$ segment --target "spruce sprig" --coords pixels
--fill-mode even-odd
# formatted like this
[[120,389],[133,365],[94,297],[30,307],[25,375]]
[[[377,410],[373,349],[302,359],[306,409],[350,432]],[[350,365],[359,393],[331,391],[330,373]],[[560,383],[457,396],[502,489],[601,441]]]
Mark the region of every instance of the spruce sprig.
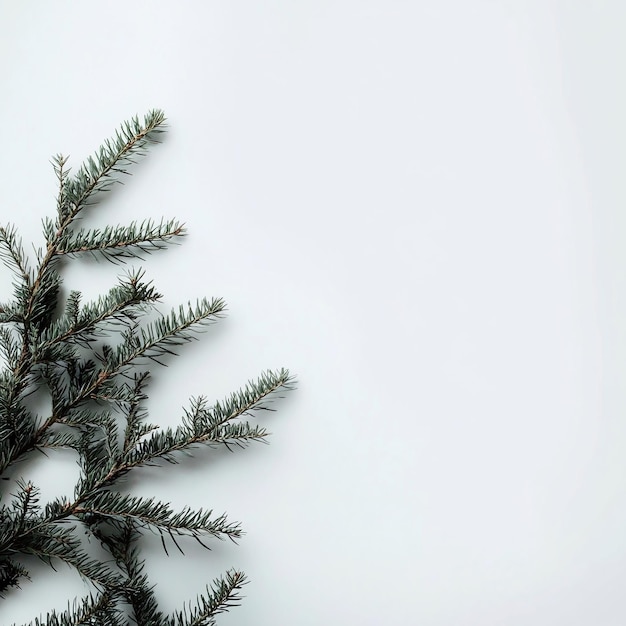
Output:
[[117,597],[107,592],[95,596],[91,595],[79,601],[74,601],[63,614],[56,611],[49,612],[44,620],[36,618],[31,622],[32,626],[127,626],[128,623],[123,614],[117,607]]
[[[34,451],[66,447],[75,451],[81,473],[73,493],[42,504],[39,490],[32,482],[19,479],[11,496],[0,501],[0,595],[12,592],[29,576],[20,558],[31,554],[51,565],[65,561],[90,583],[92,593],[63,612],[50,611],[45,619],[36,618],[31,624],[51,626],[87,625],[198,626],[214,624],[216,615],[238,604],[245,575],[232,569],[213,582],[197,600],[170,616],[160,611],[137,542],[143,529],[160,534],[165,551],[171,542],[182,552],[182,537],[191,537],[205,547],[207,539],[239,539],[242,527],[221,514],[186,507],[176,512],[167,502],[120,493],[117,482],[133,468],[178,462],[180,454],[199,446],[245,447],[250,441],[266,441],[267,430],[245,419],[259,411],[271,409],[272,399],[293,388],[293,379],[287,370],[267,371],[223,400],[210,404],[204,396],[192,399],[189,408],[183,410],[179,427],[161,429],[147,421],[146,401],[152,363],[160,364],[224,314],[225,304],[220,298],[202,298],[147,322],[145,316],[162,297],[141,270],[131,269],[106,293],[86,304],[79,291],[71,291],[62,305],[60,260],[79,258],[85,253],[117,264],[158,251],[185,235],[185,226],[176,220],[151,220],[93,229],[76,226],[76,221],[122,178],[164,129],[165,115],[156,109],[140,120],[136,117],[127,122],[71,175],[67,157],[58,154],[52,161],[59,188],[54,217],[43,219],[44,248],[36,251],[36,264],[30,262],[14,225],[0,226],[0,257],[13,276],[12,300],[0,305],[0,354],[6,366],[0,372],[0,477],[8,478],[16,463]],[[52,399],[49,414],[37,414],[28,399],[36,389],[44,389]],[[89,555],[81,538],[85,534],[96,539],[111,557],[103,560]]]

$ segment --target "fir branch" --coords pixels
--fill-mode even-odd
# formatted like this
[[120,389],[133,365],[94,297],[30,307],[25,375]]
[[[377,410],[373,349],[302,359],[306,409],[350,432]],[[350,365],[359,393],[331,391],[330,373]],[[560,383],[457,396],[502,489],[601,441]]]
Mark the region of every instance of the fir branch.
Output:
[[[157,109],[128,122],[71,176],[66,157],[55,155],[52,162],[58,182],[56,217],[42,220],[46,247],[35,251],[37,265],[32,270],[14,226],[0,228],[0,257],[13,273],[13,301],[0,305],[0,356],[7,365],[0,373],[0,474],[31,450],[69,446],[77,452],[80,474],[72,501],[64,495],[40,508],[38,491],[30,482],[20,481],[10,503],[0,503],[0,596],[29,574],[16,560],[19,555],[35,555],[52,566],[57,559],[67,563],[100,590],[62,613],[50,612],[45,621],[36,618],[35,626],[125,625],[121,607],[127,602],[131,620],[139,626],[201,626],[213,624],[215,616],[237,604],[244,575],[233,571],[216,580],[195,603],[166,618],[160,610],[135,543],[141,529],[149,529],[172,541],[180,549],[176,536],[191,536],[203,545],[204,536],[236,540],[241,534],[240,525],[208,511],[185,508],[175,513],[169,504],[112,491],[111,486],[134,467],[154,464],[160,459],[176,463],[178,454],[198,445],[244,446],[254,440],[265,441],[267,429],[240,420],[260,410],[271,410],[270,401],[294,385],[288,371],[266,372],[212,407],[204,397],[193,400],[179,427],[162,430],[146,421],[145,390],[150,372],[137,370],[141,364],[158,363],[224,313],[222,299],[203,299],[141,326],[140,319],[162,296],[135,269],[96,301],[83,305],[79,291],[71,291],[62,311],[57,315],[61,284],[60,259],[86,253],[117,263],[162,249],[184,234],[184,225],[174,220],[151,220],[97,229],[75,228],[75,220],[128,172],[128,167],[162,131],[165,118]],[[47,417],[35,415],[29,408],[28,397],[42,385],[48,388],[53,408]],[[111,554],[111,559],[93,559],[83,548],[76,524]],[[100,341],[116,333],[112,345]]]
[[192,608],[191,603],[181,611],[174,613],[166,623],[166,626],[213,626],[217,615],[227,611],[231,608],[238,606],[242,597],[239,593],[246,581],[245,575],[238,571],[232,570],[226,573],[224,577],[214,580],[213,585],[206,588],[206,596],[202,596],[197,599],[196,606]]
[[273,395],[292,389],[294,380],[286,369],[282,369],[277,372],[268,371],[262,374],[257,381],[251,381],[241,390],[233,394],[221,403],[217,403],[211,409],[207,408],[204,400],[193,402],[191,411],[185,413],[182,426],[153,433],[149,438],[141,441],[133,448],[125,452],[123,467],[128,468],[154,463],[159,457],[170,462],[177,462],[173,453],[186,450],[198,444],[214,445],[218,444],[243,446],[250,441],[265,439],[268,433],[265,429],[245,423],[231,424],[233,420],[257,410],[268,409],[267,403]]
[[32,381],[29,376],[16,376],[14,372],[4,371],[0,377],[0,475],[2,475],[6,468],[27,449],[29,449],[34,438],[36,427],[35,417],[26,407],[23,402],[28,393],[28,389]]
[[195,408],[191,414],[187,413],[186,418],[194,427],[204,429],[219,426],[254,410],[271,410],[267,403],[280,392],[292,390],[295,381],[287,369],[282,369],[276,372],[268,371],[262,373],[256,381],[251,380],[240,390],[232,394],[222,402],[217,402],[211,409],[206,409],[203,401],[195,404]]
[[24,251],[21,238],[17,234],[16,227],[10,224],[5,227],[0,227],[0,257],[7,268],[11,270],[22,282],[27,289],[30,288],[31,280],[31,271],[28,264],[28,260]]
[[49,326],[56,311],[61,280],[60,274],[52,264],[49,264],[39,276],[38,285],[38,289],[33,289],[29,305],[29,309],[28,322],[35,332],[34,336],[38,338]]
[[97,336],[99,326],[109,330],[119,324],[125,325],[136,320],[140,312],[148,306],[158,301],[162,296],[156,291],[151,282],[141,282],[145,272],[141,270],[133,270],[120,279],[120,283],[93,303],[80,307],[81,292],[72,291],[68,299],[64,315],[45,332],[41,334],[40,342],[35,349],[40,360],[51,360],[47,352],[53,345],[65,342],[75,342],[89,348],[89,342]]
[[[70,225],[92,195],[99,191],[104,191],[110,187],[117,173],[126,172],[124,168],[133,161],[134,156],[141,154],[147,145],[156,141],[155,134],[160,132],[165,120],[163,111],[153,110],[146,115],[142,124],[137,117],[123,124],[113,139],[107,140],[95,156],[91,157],[81,167],[74,178],[67,177],[62,172],[61,159],[57,158],[55,170],[61,186],[54,234],[45,232],[48,243],[46,253],[40,259],[39,269],[35,279],[23,280],[24,284],[16,295],[23,306],[24,346],[19,367],[20,373],[28,374],[31,366],[28,351],[31,341],[32,325],[39,326],[39,331],[44,330],[51,321],[54,310],[53,303],[58,291],[58,281],[54,263],[58,248]],[[3,229],[0,233],[0,242],[6,241],[5,248],[11,250],[9,256],[21,259],[20,248],[16,243],[13,231]]]
[[90,230],[82,229],[75,233],[69,233],[63,238],[56,251],[60,255],[65,254],[75,256],[82,253],[99,253],[106,259],[114,262],[119,260],[123,262],[125,258],[142,258],[142,254],[148,254],[154,251],[164,249],[167,243],[174,238],[183,236],[185,232],[184,226],[176,220],[161,221],[157,224],[152,220],[148,219],[138,224],[134,221],[128,226],[108,227]]
[[69,605],[67,610],[62,613],[55,611],[49,612],[44,620],[36,619],[24,626],[128,626],[121,612],[116,605],[117,595],[106,591],[95,596],[91,595],[85,598],[80,602],[76,601]]
[[144,421],[147,417],[147,411],[142,403],[147,397],[144,391],[146,385],[149,378],[149,372],[144,372],[140,373],[135,373],[133,377],[133,386],[126,385],[126,389],[131,393],[127,399],[127,406],[121,409],[125,411],[126,419],[126,425],[123,444],[123,452],[125,453],[137,444],[139,440],[157,429],[159,426],[149,424]]
[[7,527],[14,526],[13,531],[16,535],[21,533],[27,523],[33,519],[38,517],[40,507],[39,504],[40,491],[30,481],[25,484],[20,478],[17,482],[18,492],[14,497],[11,507],[14,517],[13,523]]
[[38,447],[43,448],[56,449],[67,448],[78,449],[80,446],[80,438],[74,431],[65,431],[63,432],[48,432],[44,435],[43,435],[38,444]]
[[[23,337],[22,351],[14,372],[17,380],[7,404],[13,406],[29,380],[34,363],[32,358],[33,342],[46,331],[52,320],[56,306],[60,280],[54,263],[58,248],[70,225],[92,194],[106,190],[113,181],[113,177],[125,167],[151,143],[155,141],[155,134],[160,132],[165,120],[164,113],[154,109],[146,115],[142,124],[135,116],[131,121],[124,123],[113,139],[106,141],[95,156],[89,158],[72,180],[66,174],[64,157],[57,157],[54,164],[60,187],[55,235],[46,233],[48,243],[46,252],[39,260],[39,269],[35,277],[30,277],[24,253],[13,228],[3,228],[0,232],[0,247],[6,251],[5,259],[22,275],[22,282],[16,285],[16,299],[22,309]],[[35,447],[37,441],[57,419],[52,415],[37,431],[34,437],[21,437],[20,445],[13,446],[8,454],[0,453],[0,471],[9,463]]]
[[23,578],[29,578],[29,575],[26,569],[18,563],[9,558],[6,558],[0,561],[0,598],[5,597],[5,592],[11,588],[19,587],[19,581]]
[[[164,617],[158,606],[154,592],[154,586],[150,584],[147,576],[144,571],[144,561],[140,558],[138,549],[134,544],[140,535],[131,519],[127,519],[121,526],[112,527],[102,523],[102,519],[97,516],[92,516],[97,522],[89,524],[92,532],[100,541],[103,547],[111,553],[120,569],[125,573],[127,580],[126,586],[122,591],[125,600],[132,608],[134,615],[133,623],[139,626],[162,626]],[[102,530],[102,525],[106,526],[106,530]]]
[[176,354],[171,348],[188,342],[195,338],[192,334],[221,316],[224,306],[223,299],[215,298],[211,300],[201,299],[193,308],[190,303],[187,307],[180,306],[177,313],[174,309],[169,316],[165,316],[135,332],[133,328],[122,332],[123,342],[115,351],[107,350],[101,358],[105,364],[103,369],[96,371],[92,362],[86,362],[90,367],[87,377],[76,378],[81,384],[69,401],[48,417],[38,429],[29,448],[21,449],[21,454],[35,446],[44,436],[50,427],[87,400],[97,398],[102,388],[106,388],[114,376],[124,373],[130,366],[143,357],[161,364],[159,358],[167,354],[171,355]]
[[15,303],[4,303],[0,305],[0,324],[17,323],[22,323],[23,320],[20,307]]
[[[57,226],[65,221],[70,210],[66,192],[66,186],[70,171],[66,166],[69,158],[60,154],[56,154],[51,160],[55,174],[57,178],[59,189],[57,197],[57,213],[58,217]],[[56,237],[56,230],[54,222],[49,218],[45,218],[43,223],[46,240],[50,245]]]
[[118,589],[123,587],[124,580],[106,564],[91,558],[83,549],[76,535],[74,526],[64,526],[45,520],[41,520],[23,532],[19,537],[18,545],[21,553],[34,555],[52,566],[53,559],[59,559],[76,569],[82,577],[96,584],[104,589]]
[[18,366],[21,349],[20,338],[12,329],[5,327],[0,327],[0,354],[5,360],[9,368],[13,370]]
[[[154,586],[150,584],[147,576],[144,571],[145,562],[140,558],[138,549],[132,545],[139,535],[132,522],[127,521],[120,538],[121,549],[116,557],[118,561],[118,565],[127,573],[129,590],[126,594],[127,601],[132,608],[137,625],[162,626],[164,617],[159,609],[154,592]],[[116,545],[113,549],[115,554]]]
[[63,188],[65,200],[59,213],[57,225],[60,230],[64,229],[97,193],[107,191],[118,181],[118,174],[129,174],[127,167],[134,162],[135,157],[145,154],[145,150],[148,145],[157,141],[156,135],[161,132],[165,122],[164,112],[156,109],[147,113],[142,121],[135,117],[124,123],[111,139],[106,140],[97,152],[88,158],[73,177],[66,180]]
[[102,518],[109,518],[132,521],[135,526],[154,528],[161,533],[194,536],[208,535],[221,539],[225,538],[236,539],[241,536],[240,524],[228,522],[224,514],[213,518],[212,511],[194,510],[186,508],[177,513],[173,512],[168,503],[157,502],[153,500],[125,495],[112,491],[102,490],[84,499],[79,505],[72,507],[72,515],[96,515]]
[[128,558],[125,562],[126,568],[129,578],[129,586],[132,590],[127,593],[126,597],[128,604],[132,607],[135,623],[139,626],[163,626],[164,614],[159,610],[157,601],[154,592],[154,586],[150,585],[148,577],[143,571],[143,561],[140,561],[135,555],[136,551],[133,551],[133,556]]
[[172,348],[188,342],[195,338],[193,334],[222,316],[225,306],[224,302],[220,297],[209,300],[202,298],[193,307],[190,302],[186,307],[181,305],[177,311],[173,309],[168,316],[164,316],[134,332],[133,329],[123,332],[123,344],[118,347],[109,360],[107,377],[115,373],[143,358],[162,364],[158,359],[165,355],[176,355]]
[[[143,390],[150,375],[149,371],[133,372],[132,377],[128,376],[114,375],[101,382],[96,390],[90,396],[91,400],[101,401],[114,404],[126,417],[128,432],[142,424],[142,420],[147,416],[147,412],[142,403],[147,397]],[[108,348],[106,356],[100,356],[104,362],[111,356]],[[79,378],[74,371],[74,380],[79,382]],[[93,381],[95,368],[89,378]],[[84,387],[84,381],[81,377],[80,382]],[[129,384],[128,379],[132,380],[134,384]],[[120,378],[127,379],[120,382]]]
[[[108,412],[98,416],[97,420],[89,419],[94,424],[94,428],[84,430],[81,434],[76,447],[79,453],[79,465],[82,471],[82,475],[79,479],[75,488],[75,494],[79,502],[90,494],[113,481],[116,476],[114,471],[118,464],[120,454],[119,450],[117,425],[114,418]],[[95,435],[94,430],[101,430],[102,435]]]

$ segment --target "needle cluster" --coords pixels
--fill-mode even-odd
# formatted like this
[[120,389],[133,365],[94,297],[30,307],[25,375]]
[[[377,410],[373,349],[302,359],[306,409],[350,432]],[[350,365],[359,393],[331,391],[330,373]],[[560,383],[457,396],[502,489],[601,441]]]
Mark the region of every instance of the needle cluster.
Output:
[[[187,509],[174,511],[167,502],[121,494],[117,482],[135,468],[167,462],[176,463],[179,455],[199,445],[243,446],[267,438],[267,430],[245,419],[257,410],[269,408],[270,399],[292,388],[293,380],[287,370],[267,371],[222,401],[211,404],[203,397],[192,399],[182,415],[179,427],[162,429],[147,421],[146,398],[151,364],[159,364],[206,325],[218,319],[225,309],[222,299],[202,299],[174,310],[168,315],[147,319],[161,296],[140,270],[129,271],[106,293],[86,304],[77,290],[62,298],[60,260],[88,254],[117,263],[159,250],[186,232],[177,220],[151,220],[93,230],[75,225],[85,208],[95,204],[163,132],[165,116],[156,110],[127,122],[71,176],[66,157],[59,155],[52,160],[59,187],[55,217],[43,220],[45,247],[36,251],[35,264],[28,258],[14,226],[0,227],[0,257],[13,276],[11,300],[0,304],[0,354],[5,365],[0,371],[0,477],[7,479],[17,463],[37,451],[68,447],[76,452],[81,473],[73,493],[42,504],[38,487],[25,479],[18,480],[12,494],[0,499],[0,596],[13,593],[28,576],[23,557],[33,555],[53,566],[62,561],[76,569],[91,585],[91,594],[62,612],[53,611],[31,624],[53,626],[87,625],[198,626],[214,624],[216,615],[238,604],[245,575],[233,569],[214,581],[197,600],[170,616],[160,611],[136,541],[147,528],[161,535],[166,552],[168,544],[178,547],[181,535],[194,538],[202,545],[215,538],[236,540],[241,534],[240,525],[210,511]],[[109,556],[96,559],[84,548],[84,534],[98,541]],[[33,407],[32,394],[43,389],[50,399],[50,408],[42,414]]]

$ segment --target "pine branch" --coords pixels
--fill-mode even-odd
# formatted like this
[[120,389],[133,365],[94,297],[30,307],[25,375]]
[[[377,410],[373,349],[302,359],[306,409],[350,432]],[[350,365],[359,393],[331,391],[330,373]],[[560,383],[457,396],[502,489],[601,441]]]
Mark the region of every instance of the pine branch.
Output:
[[5,227],[0,227],[0,257],[7,268],[13,272],[28,290],[31,282],[31,271],[29,267],[28,260],[24,251],[21,238],[17,234],[16,228],[12,224]]
[[171,347],[182,345],[194,339],[193,332],[197,332],[204,326],[219,318],[224,308],[223,300],[216,298],[211,300],[201,299],[193,308],[190,303],[187,307],[180,306],[177,313],[174,309],[169,316],[165,316],[137,331],[132,328],[122,332],[123,342],[115,351],[107,350],[100,359],[105,362],[105,367],[98,371],[91,367],[87,376],[80,380],[81,384],[69,401],[59,408],[39,427],[29,448],[21,450],[21,454],[35,446],[44,437],[51,426],[61,420],[71,411],[90,399],[98,397],[102,389],[107,387],[113,377],[124,373],[128,367],[143,358],[162,364],[158,359],[163,356],[176,354]]
[[41,272],[36,282],[37,290],[33,287],[29,304],[29,309],[28,322],[34,333],[33,339],[38,338],[49,326],[56,311],[58,300],[58,296],[61,283],[61,277],[53,264],[48,264],[45,269]]
[[152,220],[146,220],[138,224],[134,221],[128,226],[107,227],[103,229],[96,229],[90,230],[82,229],[75,233],[69,233],[63,238],[56,251],[60,255],[65,254],[75,256],[82,253],[99,253],[107,260],[114,262],[119,261],[123,262],[125,258],[142,258],[142,254],[148,254],[154,251],[164,249],[169,241],[176,237],[184,236],[185,231],[184,226],[175,220],[165,221],[161,220],[158,225]]
[[172,348],[188,342],[195,338],[193,333],[220,318],[225,308],[225,303],[220,297],[209,300],[202,298],[193,307],[190,302],[186,307],[181,305],[178,310],[172,310],[170,314],[136,330],[132,329],[123,333],[123,342],[108,361],[108,371],[117,373],[127,366],[136,362],[141,359],[148,359],[163,364],[157,359],[165,355],[176,355]]
[[18,323],[22,323],[23,321],[20,308],[17,304],[13,303],[2,303],[0,306],[0,324]]
[[56,222],[49,217],[45,217],[42,222],[44,236],[48,244],[53,246],[55,241],[58,237],[61,224],[60,218],[66,214],[69,208],[69,204],[66,193],[66,188],[67,182],[71,169],[67,167],[68,157],[61,154],[56,154],[51,160],[58,183],[57,206],[57,218]]
[[148,398],[144,391],[149,379],[149,372],[143,372],[141,373],[135,373],[133,379],[133,386],[127,385],[126,389],[131,393],[124,399],[127,405],[122,407],[126,417],[126,425],[123,444],[122,448],[125,453],[133,447],[145,436],[158,429],[158,426],[146,423],[147,412],[142,402]]
[[244,388],[232,394],[222,402],[218,402],[210,409],[205,408],[204,400],[195,403],[192,412],[186,414],[187,421],[195,428],[205,429],[223,425],[232,420],[255,410],[271,410],[267,403],[281,391],[288,391],[293,389],[294,379],[286,369],[282,369],[276,372],[266,371],[255,381],[249,381]]
[[14,499],[11,506],[14,519],[12,524],[7,524],[7,528],[13,527],[13,533],[16,535],[21,533],[27,523],[38,517],[40,492],[31,482],[24,483],[21,479],[17,481],[18,493],[14,495]]
[[287,370],[283,369],[276,372],[268,371],[261,375],[257,381],[251,381],[241,390],[233,394],[221,403],[217,402],[213,408],[207,408],[204,399],[194,402],[191,411],[185,413],[182,426],[153,433],[149,438],[139,442],[135,447],[125,452],[123,466],[129,468],[153,463],[160,458],[172,462],[177,462],[173,453],[186,450],[198,444],[214,445],[218,444],[243,446],[253,440],[264,440],[268,434],[265,429],[245,423],[231,424],[233,420],[258,410],[268,409],[267,403],[273,395],[292,389],[294,381]]
[[55,611],[49,612],[44,620],[36,619],[24,626],[128,626],[122,614],[116,605],[116,595],[109,592],[104,592],[95,596],[91,595],[78,602],[69,605],[67,610],[62,613]]
[[[20,456],[23,450],[29,447],[34,438],[36,427],[35,417],[26,407],[23,401],[28,394],[28,390],[32,382],[31,376],[17,376],[11,371],[4,371],[0,376],[0,476],[14,460]],[[19,365],[17,369],[19,374]]]
[[120,284],[114,287],[105,295],[100,297],[96,302],[80,307],[81,293],[74,291],[70,293],[63,316],[42,334],[39,345],[35,348],[40,360],[51,360],[51,356],[46,352],[54,345],[66,342],[74,342],[89,348],[89,342],[98,336],[102,336],[104,332],[97,333],[100,327],[108,331],[118,325],[126,326],[137,319],[139,314],[146,306],[156,302],[163,296],[154,289],[151,282],[141,282],[145,272],[139,270],[128,273],[126,278],[120,278]]
[[107,565],[90,557],[83,549],[75,533],[75,527],[71,526],[62,527],[58,524],[49,522],[45,519],[41,519],[22,532],[15,541],[16,546],[22,554],[28,554],[36,556],[46,563],[52,565],[54,559],[59,559],[76,569],[84,579],[91,581],[104,589],[114,590],[123,587],[124,580]]
[[129,174],[127,167],[134,162],[135,157],[143,155],[148,145],[156,142],[158,133],[162,132],[165,122],[164,112],[158,110],[147,112],[142,122],[137,116],[124,123],[111,139],[106,140],[97,152],[88,158],[73,178],[66,179],[63,188],[63,199],[58,211],[57,227],[63,230],[97,193],[107,191],[119,180],[117,176],[121,174]]
[[139,551],[134,544],[140,535],[131,519],[126,519],[122,525],[113,527],[101,518],[97,516],[92,516],[95,522],[90,524],[93,534],[99,539],[101,543],[114,557],[121,571],[125,573],[127,580],[126,587],[123,591],[124,598],[131,608],[134,615],[133,623],[139,626],[163,626],[163,614],[158,609],[158,604],[155,597],[154,588],[149,582],[148,578],[144,571],[144,561],[140,558]]
[[48,243],[46,253],[40,257],[39,270],[34,278],[27,277],[27,266],[22,262],[21,244],[16,241],[14,232],[5,228],[0,233],[0,241],[18,266],[23,275],[23,285],[18,285],[16,298],[22,307],[24,345],[18,370],[20,375],[28,375],[32,365],[28,349],[31,343],[32,326],[38,327],[36,331],[45,330],[53,317],[58,290],[58,280],[54,262],[61,242],[73,220],[84,207],[90,197],[98,192],[107,190],[115,180],[115,175],[128,172],[124,169],[133,161],[134,157],[142,154],[147,145],[156,141],[156,135],[160,132],[165,120],[163,111],[153,110],[146,115],[142,124],[136,117],[123,124],[113,139],[107,140],[95,156],[89,158],[81,167],[73,179],[65,175],[65,157],[57,157],[54,168],[61,185],[57,205],[57,219],[53,229],[48,222],[43,225]]
[[126,599],[132,608],[137,626],[163,626],[164,614],[159,610],[153,587],[144,571],[144,561],[140,559],[138,550],[132,545],[138,535],[132,523],[127,523],[120,542],[123,548],[117,562],[127,575],[131,591],[126,594]]
[[0,327],[0,353],[5,360],[9,368],[13,370],[18,366],[21,349],[19,338],[10,328],[4,327]]
[[110,518],[121,521],[128,520],[138,527],[148,527],[161,533],[193,536],[209,535],[221,539],[225,538],[236,539],[241,536],[240,524],[228,522],[224,515],[213,517],[211,511],[185,509],[175,514],[167,503],[158,502],[153,500],[125,495],[111,491],[102,490],[82,500],[81,504],[72,508],[72,514],[77,515],[96,515],[102,518]]
[[0,598],[3,598],[8,590],[12,588],[19,588],[19,583],[22,578],[29,578],[27,570],[18,563],[9,558],[6,558],[0,561]]
[[196,607],[192,608],[191,603],[181,611],[174,613],[166,623],[166,626],[212,626],[216,623],[214,618],[219,614],[227,611],[231,608],[238,606],[242,597],[239,593],[246,581],[245,574],[231,569],[223,578],[216,579],[211,587],[207,587],[206,596],[202,596],[197,599]]
[[[190,536],[202,544],[205,537],[237,540],[243,534],[238,523],[230,523],[225,516],[186,507],[176,513],[168,503],[119,493],[112,488],[131,469],[163,460],[176,463],[178,451],[187,453],[196,445],[246,446],[250,441],[265,441],[267,430],[242,419],[263,410],[271,410],[271,400],[294,386],[287,370],[269,371],[220,402],[210,405],[204,397],[193,399],[179,426],[162,430],[147,422],[146,390],[151,362],[160,363],[225,312],[222,299],[203,300],[174,309],[170,314],[146,323],[141,318],[161,297],[140,270],[131,270],[117,285],[91,303],[82,304],[80,291],[71,291],[62,311],[58,311],[61,290],[61,259],[79,257],[83,252],[118,264],[163,249],[185,233],[183,225],[175,220],[146,221],[94,229],[76,228],[76,219],[129,171],[129,167],[162,132],[165,118],[157,109],[128,122],[71,176],[67,158],[59,154],[51,160],[58,183],[55,217],[42,220],[46,246],[36,251],[32,270],[14,226],[0,227],[0,257],[13,274],[13,300],[0,305],[0,356],[6,367],[0,371],[0,475],[30,451],[69,447],[76,451],[80,472],[72,500],[65,495],[40,507],[39,493],[30,481],[19,480],[9,502],[0,502],[0,596],[29,575],[19,562],[19,555],[34,555],[53,566],[59,559],[70,566],[99,591],[62,612],[50,612],[45,620],[34,619],[34,626],[129,625],[121,608],[126,602],[130,620],[138,626],[203,626],[215,623],[215,616],[238,604],[244,574],[233,571],[216,580],[196,602],[169,617],[160,611],[136,544],[141,529],[160,533],[165,550],[167,536],[181,550],[177,537]],[[43,386],[53,405],[47,416],[33,413],[29,396]],[[80,532],[99,541],[111,558],[94,559],[84,550]]]

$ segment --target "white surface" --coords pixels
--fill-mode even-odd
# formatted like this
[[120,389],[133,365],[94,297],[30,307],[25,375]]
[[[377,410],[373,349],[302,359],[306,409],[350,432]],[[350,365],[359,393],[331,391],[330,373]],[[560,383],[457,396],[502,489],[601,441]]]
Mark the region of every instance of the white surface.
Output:
[[[54,209],[54,179],[47,159],[57,152],[70,153],[75,167],[125,118],[153,107],[165,108],[171,128],[167,137],[87,223],[95,225],[172,215],[187,223],[190,235],[184,245],[151,258],[144,266],[171,305],[201,295],[225,296],[231,313],[158,376],[149,407],[156,423],[174,424],[191,394],[219,398],[265,368],[287,366],[299,376],[299,390],[266,419],[274,435],[270,445],[233,454],[202,455],[186,466],[141,474],[130,486],[137,492],[224,511],[243,522],[247,533],[242,543],[165,559],[150,539],[149,565],[164,609],[172,611],[230,565],[243,568],[251,578],[242,607],[223,617],[219,624],[266,625],[619,625],[626,623],[626,477],[624,240],[625,103],[624,82],[624,2],[327,0],[304,1],[116,2],[67,1],[0,4],[1,219],[16,222],[27,241],[40,240],[39,221]],[[2,623],[28,619],[81,593],[81,582],[45,570],[2,603]],[[94,296],[113,282],[114,267],[72,264],[65,284]],[[33,468],[49,491],[71,484],[72,462]]]

